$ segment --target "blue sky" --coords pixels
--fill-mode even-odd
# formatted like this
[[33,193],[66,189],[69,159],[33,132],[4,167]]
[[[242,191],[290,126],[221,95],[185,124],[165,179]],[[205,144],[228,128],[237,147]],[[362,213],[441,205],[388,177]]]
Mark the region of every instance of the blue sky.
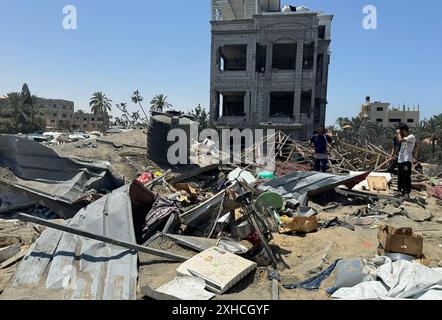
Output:
[[[199,104],[209,106],[210,0],[169,0],[165,1],[133,0],[0,0],[0,38],[2,43],[0,57],[0,94],[19,90],[26,81],[34,94],[50,98],[61,98],[75,101],[76,109],[88,110],[88,104],[91,94],[96,91],[104,91],[115,103],[129,102],[132,91],[138,88],[147,100],[158,93],[165,93],[173,105],[186,111]],[[306,6],[313,10],[321,10],[335,15],[332,33],[332,58],[330,67],[327,124],[333,123],[338,116],[355,116],[365,96],[395,104],[421,105],[424,118],[441,112],[442,72],[442,18],[442,0],[415,1],[407,0],[321,0],[285,1],[281,2]],[[369,4],[376,5],[378,12],[378,30],[366,30],[362,28],[362,8]],[[63,7],[70,4],[75,5],[78,11],[78,29],[67,31],[62,28]],[[135,106],[129,104],[131,109],[135,111]]]

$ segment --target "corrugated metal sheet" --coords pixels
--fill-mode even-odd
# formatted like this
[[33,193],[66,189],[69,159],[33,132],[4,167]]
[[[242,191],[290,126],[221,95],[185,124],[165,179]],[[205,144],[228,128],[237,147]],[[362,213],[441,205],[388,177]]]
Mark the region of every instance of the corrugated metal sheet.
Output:
[[[49,148],[37,142],[14,136],[0,135],[0,166],[9,168],[18,179],[11,184],[14,192],[18,192],[33,200],[54,210],[62,216],[69,218],[73,216],[72,211],[67,208],[63,210],[63,206],[70,205],[81,197],[86,192],[91,189],[100,190],[113,190],[123,185],[123,180],[113,175],[110,171],[105,162],[96,161],[90,162],[61,157]],[[2,181],[2,185],[8,185],[7,181]]]
[[[51,229],[46,229],[33,245],[27,255],[19,266],[14,278],[12,286],[6,289],[1,298],[6,299],[10,297],[22,299],[75,299],[98,300],[132,300],[136,298],[137,268],[137,254],[127,249]],[[98,200],[79,212],[75,217],[66,222],[71,226],[93,233],[128,242],[136,243],[135,234],[133,224],[131,199],[129,193],[130,185],[127,185]]]
[[312,172],[295,172],[264,184],[258,188],[263,191],[273,191],[278,193],[285,199],[304,199],[300,202],[304,202],[308,197],[316,195],[335,188],[341,185],[345,185],[350,189],[367,177],[368,173],[365,173],[353,175],[339,176],[331,174]]

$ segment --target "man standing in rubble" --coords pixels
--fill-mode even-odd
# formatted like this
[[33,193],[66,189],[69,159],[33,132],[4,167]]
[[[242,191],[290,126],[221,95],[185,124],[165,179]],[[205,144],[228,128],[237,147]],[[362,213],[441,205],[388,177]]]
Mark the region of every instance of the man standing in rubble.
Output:
[[413,162],[416,160],[413,157],[413,152],[416,146],[416,139],[414,135],[410,134],[408,125],[404,124],[400,124],[398,128],[399,129],[399,133],[397,137],[398,141],[401,145],[398,157],[398,190],[403,197],[409,198],[411,193],[412,187],[412,183],[411,178]]
[[314,165],[314,170],[317,172],[321,172],[325,173],[328,168],[328,163],[329,159],[328,154],[328,144],[332,144],[333,142],[330,136],[325,133],[325,129],[321,126],[322,127],[318,127],[317,132],[310,140],[311,147],[315,149],[314,160],[315,158]]

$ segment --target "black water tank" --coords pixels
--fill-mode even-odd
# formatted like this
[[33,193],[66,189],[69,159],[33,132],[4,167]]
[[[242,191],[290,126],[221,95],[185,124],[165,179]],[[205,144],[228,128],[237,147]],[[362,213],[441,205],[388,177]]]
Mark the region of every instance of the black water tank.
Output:
[[193,116],[189,115],[185,115],[180,112],[174,111],[168,111],[164,113],[153,112],[151,116],[147,133],[147,157],[156,163],[161,164],[169,164],[167,157],[167,153],[169,149],[176,142],[168,142],[167,137],[170,130],[175,129],[181,129],[186,132],[187,142],[187,156],[186,158],[188,162],[190,151],[190,129],[192,125],[198,125]]

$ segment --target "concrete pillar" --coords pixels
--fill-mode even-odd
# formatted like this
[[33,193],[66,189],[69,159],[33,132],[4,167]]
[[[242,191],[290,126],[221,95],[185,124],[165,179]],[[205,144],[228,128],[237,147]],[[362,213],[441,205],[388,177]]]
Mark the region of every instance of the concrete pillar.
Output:
[[294,115],[295,122],[299,122],[300,120],[301,99],[302,83],[303,61],[303,56],[304,44],[298,42],[297,45],[296,67],[295,74],[295,81],[294,100],[295,98],[294,105],[294,111],[293,115]]

